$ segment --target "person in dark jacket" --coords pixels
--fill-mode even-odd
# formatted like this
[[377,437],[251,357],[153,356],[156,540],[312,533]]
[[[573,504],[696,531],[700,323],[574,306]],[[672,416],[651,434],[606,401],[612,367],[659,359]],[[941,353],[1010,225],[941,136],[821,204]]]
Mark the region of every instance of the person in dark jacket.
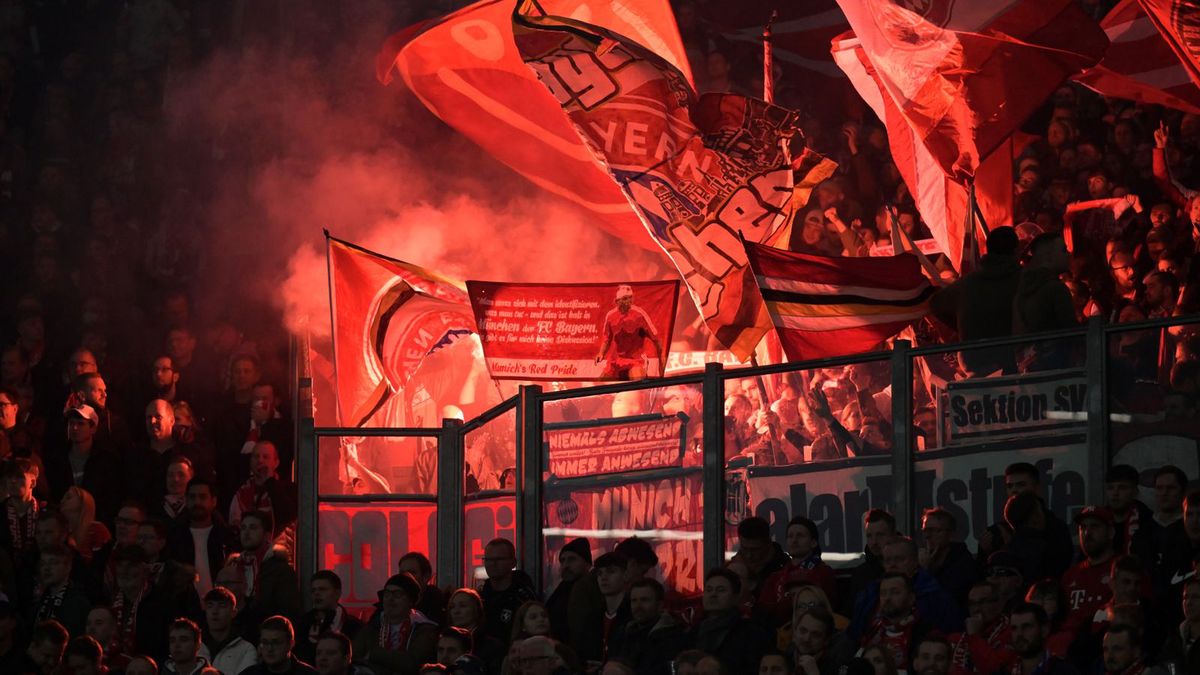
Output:
[[592,563],[591,543],[585,538],[576,538],[566,543],[559,552],[558,557],[560,568],[560,581],[546,601],[546,605],[550,618],[553,638],[563,642],[570,642],[570,635],[568,615],[572,588],[588,573]]
[[66,442],[56,448],[48,448],[45,459],[46,478],[50,486],[52,498],[56,504],[60,502],[67,489],[75,485],[86,490],[96,499],[96,519],[102,522],[111,522],[118,508],[124,483],[120,463],[112,449],[95,438],[99,419],[96,412],[88,405],[82,404],[66,411],[67,431]]
[[242,671],[241,675],[317,675],[317,671],[312,666],[297,659],[292,652],[295,640],[295,634],[291,622],[284,616],[270,616],[259,625],[260,638],[258,644],[259,663]]
[[620,658],[630,664],[637,675],[668,675],[671,671],[671,662],[677,654],[688,646],[688,633],[685,625],[665,610],[665,590],[662,584],[652,578],[643,578],[634,582],[629,589],[629,599],[631,619],[622,626],[614,630],[609,639],[608,658]]
[[571,645],[580,659],[586,662],[591,661],[602,662],[607,656],[610,636],[630,620],[631,614],[627,592],[628,561],[620,553],[605,553],[596,560],[594,571],[598,587],[603,598],[603,604],[598,612],[589,617],[583,628],[577,632]]
[[485,546],[484,565],[488,578],[480,591],[486,614],[485,630],[493,637],[506,645],[512,633],[512,623],[517,609],[527,600],[540,600],[540,595],[534,587],[531,578],[524,571],[515,569],[516,563],[515,547],[510,540],[498,538],[491,541]]
[[748,571],[751,588],[743,590],[756,606],[761,599],[760,594],[766,586],[769,578],[788,564],[789,558],[780,545],[771,540],[769,523],[762,517],[752,516],[742,520],[738,525],[737,533],[739,549],[734,559],[745,564]]
[[[188,484],[186,492],[186,513],[168,530],[167,549],[171,559],[192,566],[197,575],[196,590],[203,595],[214,586],[213,581],[227,558],[239,545],[237,532],[227,525],[216,509],[218,504],[213,481],[203,478],[193,478]],[[203,542],[203,547],[198,550],[197,541]]]
[[[1044,540],[1048,547],[1043,556],[1043,562],[1046,568],[1043,574],[1037,577],[1025,577],[1031,579],[1046,577],[1059,577],[1073,563],[1074,551],[1071,543],[1075,538],[1071,528],[1050,510],[1042,497],[1042,476],[1037,467],[1027,462],[1017,462],[1006,467],[1004,479],[1006,493],[1010,499],[1020,493],[1031,493],[1039,500],[1044,526]],[[976,556],[978,565],[983,568],[992,553],[1006,548],[1013,535],[1013,528],[1003,519],[990,526],[979,538]]]
[[29,623],[51,619],[58,621],[74,635],[82,635],[91,606],[87,593],[71,581],[72,551],[65,546],[55,545],[47,547],[41,551],[38,573],[38,587],[40,591],[25,612]]
[[[1013,227],[995,227],[987,236],[987,253],[980,261],[980,267],[938,292],[931,300],[930,311],[947,324],[956,327],[959,339],[963,341],[1010,336],[1014,333],[1012,311],[997,311],[997,308],[1011,308],[1017,291],[1021,270],[1016,257],[1019,239]],[[1008,373],[1015,372],[1016,365],[1011,347],[960,351],[960,361],[967,373],[974,375],[985,375],[999,370]]]
[[[1012,307],[1013,333],[1019,335],[1064,329],[1077,325],[1075,310],[1070,291],[1059,277],[1070,269],[1070,256],[1061,233],[1045,233],[1035,238],[1030,245],[1031,258],[1021,273]],[[1061,343],[1033,343],[1025,370],[1048,370],[1068,366],[1069,354]]]
[[1162,528],[1154,519],[1152,510],[1137,498],[1140,480],[1139,472],[1132,465],[1123,464],[1111,466],[1105,477],[1105,504],[1113,514],[1116,526],[1115,549],[1120,554],[1134,554],[1149,568],[1157,567],[1159,562],[1157,542]]
[[1036,580],[1049,577],[1057,578],[1070,566],[1073,552],[1069,539],[1056,539],[1063,533],[1050,531],[1053,517],[1038,496],[1031,492],[1022,492],[1009,497],[1004,509],[1004,521],[1011,532],[1008,542],[1002,550],[1013,556],[1018,562],[1017,568],[1025,580]]
[[245,580],[246,596],[245,606],[239,614],[239,620],[255,626],[266,618],[274,615],[299,616],[302,609],[302,601],[299,591],[296,572],[290,563],[286,549],[272,546],[273,521],[270,513],[259,511],[250,511],[242,516],[239,534],[242,551],[231,558],[229,565],[236,569],[240,578]]
[[958,603],[960,607],[965,607],[968,592],[979,576],[974,558],[963,542],[957,541],[958,531],[957,519],[947,510],[939,507],[926,510],[922,516],[922,535],[924,544],[919,553],[919,562]]
[[1200,580],[1194,577],[1184,582],[1182,607],[1184,620],[1168,636],[1158,654],[1157,663],[1175,673],[1200,673]]
[[839,614],[851,615],[855,599],[883,575],[884,569],[882,558],[883,546],[897,534],[895,517],[885,510],[876,508],[868,511],[864,517],[864,558],[862,563],[851,570],[851,592],[844,597]]
[[363,622],[348,612],[340,603],[342,592],[342,579],[331,570],[318,570],[310,579],[310,609],[298,623],[295,653],[304,662],[314,663],[317,642],[322,635],[330,631],[336,631],[353,640],[363,626]]
[[354,641],[353,660],[368,667],[377,675],[417,675],[422,665],[436,661],[438,626],[414,608],[422,591],[420,584],[410,574],[402,573],[390,577],[380,591],[381,608],[360,632]]
[[717,659],[729,673],[747,673],[756,672],[763,653],[772,647],[772,637],[767,629],[741,616],[739,609],[739,599],[741,592],[741,581],[737,574],[725,568],[717,568],[706,573],[703,600],[704,616],[692,633],[690,642],[692,647],[703,650]]
[[422,591],[416,608],[428,618],[438,624],[442,624],[445,619],[446,598],[440,589],[432,583],[433,571],[431,562],[423,553],[416,551],[411,551],[401,556],[398,562],[399,572],[411,574],[422,586]]
[[[919,549],[910,538],[896,536],[884,546],[884,560],[885,574],[902,574],[911,580],[914,589],[916,610],[922,621],[944,633],[958,632],[963,629],[964,614],[962,609],[949,594],[928,571],[919,567]],[[876,580],[857,598],[851,623],[845,632],[854,640],[860,639],[877,616],[880,609],[880,585]]]

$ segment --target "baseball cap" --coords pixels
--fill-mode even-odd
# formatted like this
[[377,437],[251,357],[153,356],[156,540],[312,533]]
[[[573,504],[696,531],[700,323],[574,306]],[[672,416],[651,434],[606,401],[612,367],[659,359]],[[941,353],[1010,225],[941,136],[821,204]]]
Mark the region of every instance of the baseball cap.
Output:
[[1115,521],[1112,512],[1106,507],[1086,506],[1074,515],[1073,522],[1079,524],[1086,519],[1097,519],[1102,521],[1108,525],[1113,525]]
[[619,286],[616,292],[616,299],[620,299],[624,297],[633,297],[633,290],[631,286],[623,284]]
[[80,404],[76,406],[68,409],[64,413],[65,419],[83,419],[91,421],[93,425],[98,425],[99,421],[98,415],[90,405],[84,404]]
[[989,577],[994,576],[1022,576],[1020,569],[1020,561],[1015,555],[1007,551],[997,551],[988,556],[985,576]]

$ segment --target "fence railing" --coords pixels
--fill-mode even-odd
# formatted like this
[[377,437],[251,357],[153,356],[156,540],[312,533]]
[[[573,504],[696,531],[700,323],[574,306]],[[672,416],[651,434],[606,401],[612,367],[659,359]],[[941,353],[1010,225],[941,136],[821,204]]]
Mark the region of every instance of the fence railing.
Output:
[[[516,515],[511,524],[521,566],[540,587],[543,581],[545,546],[544,491],[547,477],[546,408],[641,392],[699,388],[703,517],[702,570],[724,564],[728,536],[727,497],[729,470],[726,459],[726,392],[729,381],[776,376],[861,364],[887,365],[890,375],[890,497],[886,504],[906,531],[913,531],[918,517],[912,484],[917,451],[913,446],[914,374],[921,360],[972,350],[1017,348],[1034,342],[1079,345],[1088,393],[1085,409],[1071,413],[1077,421],[1086,418],[1086,458],[1075,458],[1086,465],[1086,502],[1102,502],[1104,473],[1109,463],[1110,360],[1124,358],[1112,345],[1136,333],[1167,335],[1167,328],[1200,322],[1198,316],[1111,325],[1094,320],[1076,329],[961,343],[913,347],[907,340],[897,340],[893,350],[802,362],[726,370],[712,362],[701,373],[559,391],[545,391],[537,385],[521,386],[519,394],[468,422],[446,421],[441,428],[317,428],[310,416],[299,421],[298,476],[300,499],[298,559],[302,579],[329,563],[323,552],[325,534],[320,517],[322,507],[355,504],[436,506],[436,547],[432,551],[438,580],[468,580],[469,551],[464,551],[466,513],[473,503],[466,489],[466,440],[471,434],[487,433],[512,455],[515,482],[496,494],[512,495]],[[413,439],[427,458],[432,446],[436,461],[435,490],[409,494],[322,494],[320,472],[338,464],[328,453],[339,451],[322,445],[322,438],[362,438]],[[395,571],[389,561],[390,569],[376,570],[381,580]],[[510,530],[506,519],[494,531]],[[387,538],[389,547],[401,539]],[[391,551],[390,560],[404,551]],[[301,381],[299,391],[309,385]]]

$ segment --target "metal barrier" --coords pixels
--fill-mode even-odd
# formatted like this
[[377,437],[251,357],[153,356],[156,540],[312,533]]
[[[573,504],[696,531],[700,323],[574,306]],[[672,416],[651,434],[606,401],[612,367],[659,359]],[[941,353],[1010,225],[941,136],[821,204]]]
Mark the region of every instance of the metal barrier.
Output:
[[[1096,318],[1080,328],[1047,333],[915,348],[907,340],[896,340],[894,350],[811,361],[726,370],[719,364],[709,363],[703,373],[561,391],[545,391],[535,384],[521,387],[519,394],[469,422],[447,421],[441,428],[403,429],[315,428],[311,417],[301,420],[299,437],[300,533],[298,551],[300,578],[305,579],[321,566],[319,508],[323,504],[370,503],[398,504],[411,503],[436,504],[437,541],[435,567],[438,580],[464,580],[465,436],[515,410],[513,435],[516,467],[516,543],[519,563],[540,587],[543,581],[543,495],[547,456],[544,424],[546,405],[620,393],[676,387],[700,387],[702,402],[703,459],[703,570],[720,566],[725,562],[727,470],[724,445],[726,385],[731,380],[858,364],[889,362],[891,374],[891,493],[888,505],[903,530],[912,531],[918,517],[913,500],[914,442],[910,424],[896,422],[913,418],[913,372],[918,359],[979,348],[1008,347],[1059,340],[1074,340],[1083,342],[1088,396],[1086,403],[1087,473],[1087,502],[1098,503],[1103,500],[1103,477],[1109,461],[1109,395],[1108,386],[1109,339],[1124,333],[1155,330],[1200,322],[1199,316],[1105,326]],[[436,494],[339,495],[318,493],[319,439],[340,436],[437,439]]]

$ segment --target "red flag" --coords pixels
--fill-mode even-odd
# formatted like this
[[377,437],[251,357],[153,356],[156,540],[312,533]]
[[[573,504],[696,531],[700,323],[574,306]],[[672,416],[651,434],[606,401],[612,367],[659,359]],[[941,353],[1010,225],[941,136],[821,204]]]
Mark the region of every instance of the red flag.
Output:
[[[964,244],[964,226],[969,200],[968,189],[947,175],[914,129],[908,123],[878,77],[877,72],[858,39],[848,34],[833,44],[833,56],[858,92],[887,128],[891,155],[915,202],[918,210],[940,248],[949,258],[955,269],[961,269]],[[989,227],[1010,224],[1012,211],[1012,163],[1011,144],[1004,143],[978,167],[975,178],[977,202]]]
[[839,0],[842,7],[869,60],[875,67],[880,88],[890,97],[903,118],[945,173],[960,180],[974,175],[982,159],[991,153],[1068,77],[1098,63],[1109,41],[1099,26],[1085,14],[1076,0],[994,0],[990,2],[956,2],[952,0],[926,0],[894,3],[889,0]]
[[445,341],[474,331],[474,323],[462,284],[425,269],[374,253],[333,237],[327,237],[331,315],[338,414],[342,424],[353,426],[392,425],[396,420],[376,417],[396,392],[403,387],[426,355]]
[[[442,120],[538,186],[587,210],[599,225],[620,238],[653,250],[655,246],[619,189],[595,161],[556,102],[523,63],[513,44],[511,16],[514,4],[500,0],[482,0],[444,17],[414,26],[390,38],[377,59],[377,76],[385,84],[391,80],[393,67],[420,101]],[[546,0],[541,4],[565,15],[582,17],[638,39],[690,76],[683,47],[668,3],[664,0],[640,0],[636,3],[611,3],[592,0]]]
[[924,315],[933,288],[923,275],[916,257],[910,254],[888,257],[827,257],[786,251],[746,242],[746,251],[764,301],[789,359],[802,360],[837,356],[871,350]]
[[1200,90],[1163,36],[1137,0],[1123,0],[1106,15],[1101,24],[1112,43],[1101,63],[1076,77],[1076,81],[1104,95],[1160,105],[1200,114]]
[[1141,4],[1150,19],[1167,42],[1194,83],[1200,87],[1200,0],[1140,0]]
[[593,152],[623,189],[645,224],[676,265],[713,336],[744,360],[771,326],[755,290],[738,237],[761,242],[781,226],[794,190],[805,174],[824,164],[809,157],[794,167],[780,147],[779,138],[797,131],[798,114],[759,100],[724,94],[707,95],[697,100],[691,86],[676,68],[635,42],[594,24],[541,14],[530,0],[524,2],[513,20],[521,23],[516,42],[527,64],[554,95]]

